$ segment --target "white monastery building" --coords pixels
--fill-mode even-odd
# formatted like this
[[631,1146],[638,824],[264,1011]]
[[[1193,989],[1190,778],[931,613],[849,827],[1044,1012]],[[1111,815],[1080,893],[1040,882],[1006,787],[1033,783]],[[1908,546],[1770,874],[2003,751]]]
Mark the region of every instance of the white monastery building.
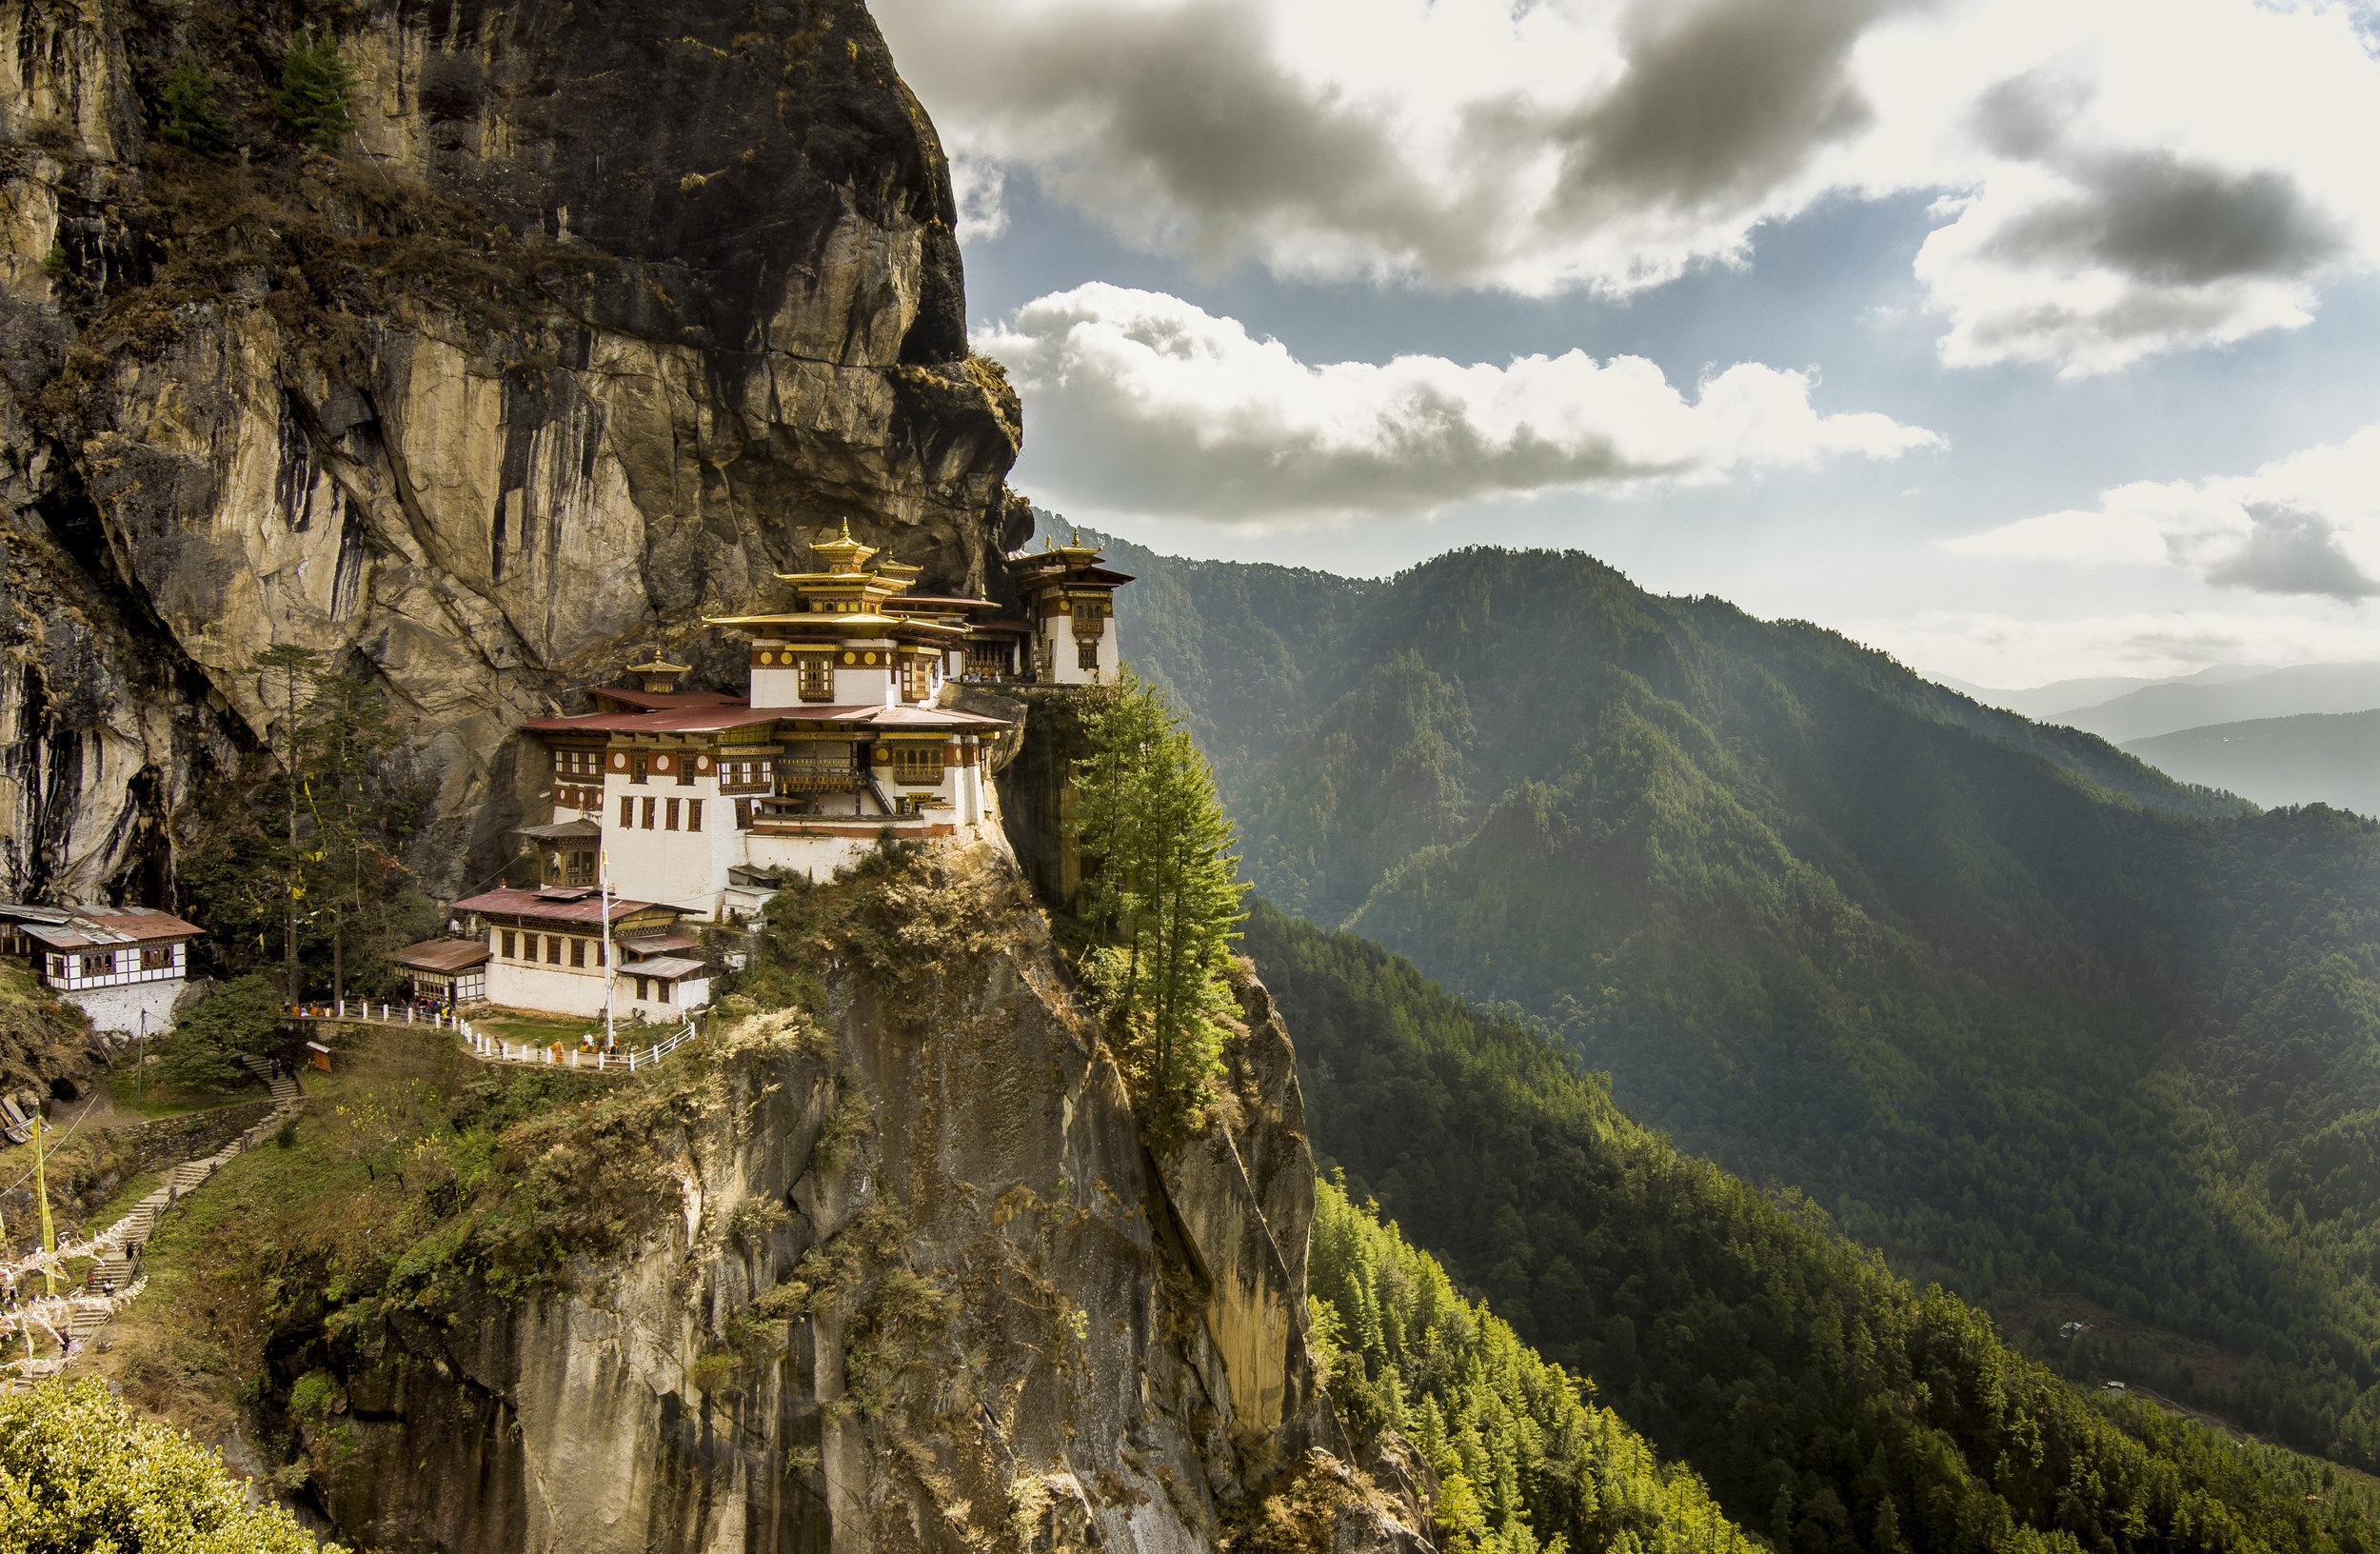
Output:
[[30,958],[39,981],[89,1015],[96,1031],[130,1036],[158,1035],[172,1029],[174,1005],[188,986],[188,945],[203,929],[162,910],[139,906],[39,906],[0,904],[0,950]]
[[[527,721],[553,754],[553,821],[521,832],[543,849],[545,877],[553,887],[595,887],[598,855],[607,857],[614,891],[700,919],[733,923],[752,914],[784,877],[824,877],[883,841],[979,837],[998,826],[984,747],[1010,723],[941,705],[954,681],[1028,679],[1060,686],[1113,683],[1120,665],[1113,627],[1113,590],[1131,578],[1100,568],[1098,548],[1078,544],[1010,558],[1030,621],[985,620],[991,601],[910,593],[919,568],[883,561],[844,527],[837,537],[813,546],[825,569],[781,576],[800,596],[791,611],[707,618],[707,624],[749,636],[746,695],[677,688],[687,667],[654,658],[628,667],[636,687],[594,688],[598,711]],[[501,955],[489,963],[487,998],[505,1004]]]

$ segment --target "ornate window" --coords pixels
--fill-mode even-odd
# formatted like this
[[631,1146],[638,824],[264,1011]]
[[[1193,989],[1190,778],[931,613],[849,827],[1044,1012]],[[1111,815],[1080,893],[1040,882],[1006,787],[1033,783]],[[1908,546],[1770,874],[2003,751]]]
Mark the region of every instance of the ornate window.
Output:
[[691,832],[698,832],[702,830],[702,822],[703,801],[699,799],[687,800],[687,823],[686,829]]
[[740,830],[750,830],[752,824],[752,801],[741,798],[734,801],[735,829]]
[[1078,642],[1078,667],[1081,669],[1096,670],[1100,667],[1100,656],[1099,646],[1096,641],[1087,639]]
[[804,702],[830,702],[833,698],[833,685],[831,664],[827,655],[820,653],[805,653],[799,656],[799,696]]
[[620,802],[621,808],[619,826],[624,829],[632,827],[634,824],[634,809],[636,801],[633,797],[624,795]]
[[643,800],[643,828],[649,829],[655,828],[657,802],[653,797],[647,797]]
[[637,752],[632,758],[632,783],[643,784],[647,782],[648,756],[642,752]]
[[681,799],[670,798],[665,803],[664,828],[673,831],[680,829]]
[[892,768],[894,781],[905,785],[940,785],[943,768],[943,748],[941,745],[901,744],[892,747]]
[[140,952],[140,965],[143,971],[169,970],[173,968],[174,963],[173,946],[144,946]]
[[115,970],[115,957],[113,952],[84,953],[80,958],[80,975],[85,978],[113,975]]

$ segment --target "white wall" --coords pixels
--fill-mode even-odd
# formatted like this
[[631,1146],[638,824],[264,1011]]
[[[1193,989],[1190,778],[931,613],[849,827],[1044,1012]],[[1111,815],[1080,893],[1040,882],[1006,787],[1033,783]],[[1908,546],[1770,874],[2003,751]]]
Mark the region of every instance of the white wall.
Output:
[[164,978],[153,975],[151,980],[131,982],[119,985],[57,989],[60,997],[85,1010],[97,1031],[156,1036],[172,1029],[172,1006],[188,985],[181,977]]

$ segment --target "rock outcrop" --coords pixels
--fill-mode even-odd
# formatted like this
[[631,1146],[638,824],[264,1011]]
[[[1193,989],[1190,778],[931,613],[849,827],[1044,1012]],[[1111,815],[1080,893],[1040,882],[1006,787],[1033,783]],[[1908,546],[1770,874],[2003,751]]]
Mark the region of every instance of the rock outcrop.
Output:
[[[521,769],[512,729],[654,645],[684,652],[699,609],[769,596],[771,572],[806,565],[805,542],[841,517],[946,588],[1002,588],[994,559],[1026,517],[1003,484],[1021,434],[1020,405],[995,367],[967,355],[953,204],[939,142],[859,0],[724,7],[664,0],[608,9],[530,0],[502,8],[370,0],[323,17],[357,75],[356,128],[336,158],[304,148],[271,107],[281,58],[297,34],[287,7],[0,3],[0,895],[169,900],[174,865],[214,784],[234,775],[269,729],[250,655],[281,641],[373,666],[438,796],[417,864],[434,889],[484,874],[543,773]],[[221,159],[180,151],[149,135],[169,72],[189,59],[213,78],[239,148]]]
[[982,849],[892,867],[868,887],[893,892],[880,922],[902,924],[903,944],[870,966],[863,933],[825,965],[811,1013],[752,1013],[722,1043],[705,1082],[675,1091],[664,1121],[583,1157],[620,1195],[660,1182],[665,1200],[624,1256],[576,1262],[562,1287],[506,1299],[475,1275],[388,1318],[331,1320],[285,1339],[279,1369],[328,1378],[312,1385],[311,1439],[346,1438],[327,1454],[321,1504],[341,1535],[362,1544],[491,1554],[823,1550],[1211,1550],[1258,1525],[1304,1530],[1248,1547],[1426,1551],[1419,1507],[1358,1473],[1311,1359],[1303,1287],[1314,1171],[1286,1037],[1253,981],[1241,992],[1255,1024],[1232,1055],[1230,1118],[1161,1162],[1143,1148],[1119,1073],[1075,1008],[1042,919],[1004,853]]

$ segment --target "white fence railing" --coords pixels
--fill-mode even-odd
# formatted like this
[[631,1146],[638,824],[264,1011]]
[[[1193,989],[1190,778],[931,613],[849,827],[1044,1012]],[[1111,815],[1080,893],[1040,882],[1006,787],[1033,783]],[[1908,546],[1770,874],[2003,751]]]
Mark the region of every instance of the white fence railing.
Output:
[[697,1025],[691,1021],[671,1036],[654,1042],[634,1044],[625,1050],[603,1048],[593,1032],[582,1039],[590,1049],[561,1044],[516,1043],[485,1033],[464,1016],[432,1010],[417,1011],[416,1006],[343,1000],[297,1006],[291,1012],[294,1018],[352,1021],[396,1025],[416,1025],[457,1032],[474,1054],[486,1060],[607,1070],[625,1068],[633,1072],[657,1063],[699,1033]]
[[631,1073],[652,1066],[698,1034],[698,1026],[691,1022],[668,1038],[645,1045],[632,1045],[625,1050],[606,1050],[597,1046],[588,1049],[559,1044],[545,1045],[511,1042],[475,1030],[466,1020],[454,1023],[473,1052],[483,1060],[605,1070],[625,1068]]

